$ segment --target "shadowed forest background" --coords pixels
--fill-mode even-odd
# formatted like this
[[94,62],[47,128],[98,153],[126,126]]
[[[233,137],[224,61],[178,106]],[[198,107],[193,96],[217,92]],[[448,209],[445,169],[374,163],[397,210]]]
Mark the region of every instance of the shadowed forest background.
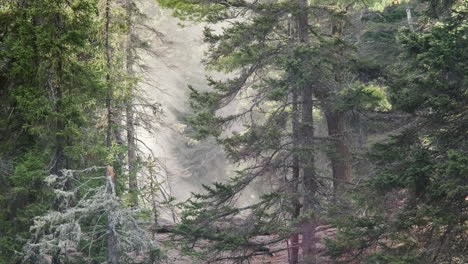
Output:
[[464,0],[337,0],[0,0],[0,264],[195,263],[311,264],[352,263],[383,264],[463,264],[468,262],[468,83],[468,2]]

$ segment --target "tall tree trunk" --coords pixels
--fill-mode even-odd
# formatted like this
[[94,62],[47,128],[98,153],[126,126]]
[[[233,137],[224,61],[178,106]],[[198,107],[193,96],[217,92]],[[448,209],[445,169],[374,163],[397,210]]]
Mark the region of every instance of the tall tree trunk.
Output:
[[[138,206],[138,191],[137,168],[137,154],[135,138],[134,113],[133,106],[133,82],[130,87],[129,98],[127,99],[126,110],[126,119],[127,139],[128,149],[127,153],[128,157],[129,181],[129,191],[131,195],[131,202],[133,206]],[[132,45],[134,40],[133,33],[133,25],[132,21],[133,17],[133,0],[127,0],[126,11],[127,12],[128,26],[127,41],[126,52],[127,56],[126,61],[126,70],[129,77],[134,75],[133,69],[135,57],[134,57]]]
[[335,111],[328,109],[324,111],[327,122],[328,132],[329,137],[333,138],[332,142],[333,144],[333,151],[329,155],[331,163],[333,175],[334,187],[334,192],[335,198],[339,197],[346,189],[346,184],[352,180],[352,170],[350,152],[346,143],[345,132],[345,126],[344,113],[339,111]]
[[[313,137],[314,135],[312,109],[313,111],[312,89],[310,86],[303,88],[302,98],[303,102],[302,107],[302,157],[303,179],[305,192],[304,195],[304,211],[306,212],[314,209],[314,199],[318,186],[317,186],[314,163]],[[311,264],[316,263],[316,253],[314,237],[315,225],[315,219],[310,219],[303,225],[303,243],[302,241],[303,249],[304,263]]]
[[[298,156],[300,135],[299,126],[299,117],[300,113],[298,107],[298,89],[294,86],[292,93],[292,123],[293,145],[292,177],[293,185],[292,196],[293,194],[293,206],[292,219],[298,219],[300,215],[301,206],[300,201],[298,196],[299,192],[300,173],[299,154]],[[297,264],[299,260],[299,233],[295,231],[291,237],[290,264]]]
[[[64,154],[65,138],[62,134],[65,128],[64,123],[61,117],[58,117],[56,124],[56,136],[55,140],[56,142],[54,160],[54,164],[52,168],[51,173],[58,175],[62,174],[61,170],[63,169],[64,158]],[[55,83],[53,88],[56,94],[55,110],[58,114],[62,112],[62,102],[63,92],[61,87],[60,80],[54,80],[53,83]],[[60,259],[61,249],[55,250],[52,259],[52,264],[63,264],[62,260]],[[62,70],[61,69],[61,63],[59,59],[58,67],[58,71]]]
[[[107,73],[106,72],[107,94],[106,98],[107,120],[106,143],[107,148],[110,149],[111,145],[112,127],[112,111],[111,107],[112,89],[110,77],[111,65],[110,33],[110,0],[106,0],[105,13],[105,50]],[[111,215],[113,211],[108,212],[107,235],[107,264],[119,264],[119,254],[117,244],[117,238],[115,232],[115,224],[112,219]],[[115,196],[115,192],[113,178],[113,167],[108,167],[106,172],[107,190],[109,194]]]
[[[346,143],[345,118],[345,113],[343,112],[334,110],[330,104],[325,104],[324,110],[327,123],[329,137],[333,138],[333,144],[334,150],[329,156],[332,168],[334,185],[334,198],[337,199],[344,193],[346,184],[352,180],[351,154]],[[346,81],[343,75],[345,70],[342,64],[338,63],[333,66],[335,75],[335,80],[338,86],[337,89],[343,89]],[[343,29],[345,21],[341,17],[332,19],[332,35],[338,38],[343,38]],[[337,52],[338,62],[343,55],[344,50],[344,46],[338,46]],[[326,98],[328,101],[332,98]]]
[[[65,128],[65,124],[63,118],[59,116],[63,109],[62,101],[63,97],[62,82],[62,74],[63,68],[62,61],[60,57],[60,54],[56,54],[58,60],[56,69],[52,69],[48,80],[50,87],[50,89],[54,90],[55,96],[55,110],[58,115],[59,113],[56,123],[56,134],[55,138],[56,144],[55,148],[54,163],[51,172],[58,175],[64,166],[65,159],[64,154],[64,150],[66,142],[66,138],[63,134]],[[56,25],[55,25],[58,29],[60,32],[62,27],[61,16],[57,12],[56,17]]]
[[[304,211],[306,212],[314,209],[313,203],[317,188],[314,161],[313,139],[314,135],[313,120],[313,100],[312,96],[313,92],[312,87],[309,83],[301,87],[302,93],[302,125],[301,129],[302,135],[302,159],[301,159],[303,171],[304,192]],[[309,264],[316,263],[316,252],[314,238],[314,232],[315,228],[314,219],[310,219],[303,225],[303,241],[302,243],[304,262]],[[298,0],[299,2],[300,12],[297,18],[298,32],[298,38],[301,45],[309,45],[308,20],[308,4],[307,0]]]
[[112,113],[111,104],[112,90],[110,76],[111,66],[110,33],[110,0],[107,0],[105,10],[105,47],[106,65],[107,71],[106,75],[107,93],[106,98],[107,120],[106,143],[107,148],[110,149],[111,145],[112,127]]

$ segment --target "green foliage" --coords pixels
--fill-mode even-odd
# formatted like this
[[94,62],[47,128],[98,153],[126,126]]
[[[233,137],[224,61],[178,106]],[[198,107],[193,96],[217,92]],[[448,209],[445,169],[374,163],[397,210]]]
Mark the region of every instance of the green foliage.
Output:
[[[466,135],[467,125],[467,64],[467,6],[462,0],[454,3],[452,11],[443,19],[430,26],[427,31],[414,33],[403,31],[399,39],[407,51],[389,80],[389,93],[394,108],[418,115],[418,119],[409,127],[383,144],[376,145],[371,153],[371,157],[376,167],[376,173],[363,185],[358,197],[359,208],[365,211],[353,218],[341,219],[338,224],[342,230],[334,241],[329,241],[330,252],[337,260],[346,260],[348,256],[357,256],[365,263],[465,263],[466,225],[468,218],[466,211],[468,144]],[[379,229],[375,236],[367,236],[374,228],[363,226],[361,221],[372,221]]]
[[0,242],[0,263],[8,263],[11,257],[21,250],[22,242],[17,240],[18,237],[29,237],[29,225],[34,217],[41,214],[51,206],[46,202],[50,202],[50,193],[44,186],[43,181],[46,175],[44,169],[47,164],[47,154],[37,150],[31,149],[16,161],[14,165],[15,170],[1,189],[0,200],[0,231],[1,237]]
[[[351,1],[313,1],[306,9],[296,1],[262,1],[254,2],[232,1],[172,1],[158,1],[165,7],[173,9],[175,15],[182,18],[213,23],[232,18],[226,27],[219,31],[206,28],[204,34],[209,47],[205,62],[208,69],[228,74],[229,78],[218,80],[208,78],[209,90],[200,91],[191,86],[190,103],[193,111],[187,119],[193,136],[198,139],[215,137],[231,160],[242,167],[229,181],[206,186],[204,194],[194,194],[192,199],[182,205],[183,217],[176,233],[182,236],[182,245],[188,254],[209,260],[234,259],[241,262],[250,258],[258,251],[262,251],[268,243],[251,243],[252,238],[264,232],[278,232],[282,238],[289,237],[300,220],[295,214],[304,186],[299,176],[292,177],[293,158],[298,157],[300,171],[315,165],[310,162],[313,150],[318,149],[313,139],[298,138],[310,131],[306,122],[300,118],[312,114],[315,119],[320,112],[308,113],[299,109],[316,109],[320,106],[328,107],[327,111],[376,110],[382,111],[391,109],[383,85],[374,81],[380,73],[360,74],[372,67],[357,60],[358,50],[354,37],[349,37],[344,25],[348,23],[352,12],[346,11],[362,4]],[[249,185],[267,180],[273,181],[272,186],[262,198],[243,208],[239,208],[236,202]],[[219,227],[219,222],[225,223],[243,214],[245,218],[240,226]],[[310,16],[302,32],[298,34],[300,19],[306,14]],[[341,23],[344,27],[342,31],[331,36],[330,31]],[[394,31],[390,31],[381,41],[394,40]],[[213,242],[202,248],[197,247],[197,243],[204,240]],[[228,129],[235,123],[242,128],[233,132]],[[319,214],[315,211],[303,213],[304,217]],[[314,201],[319,209],[321,203],[317,194]],[[319,179],[310,179],[320,185],[327,186]],[[359,82],[353,83],[346,78],[353,79],[356,75]],[[232,106],[238,106],[237,111],[232,111]],[[308,40],[299,40],[307,35]],[[308,91],[312,91],[310,96],[306,95]],[[378,69],[381,64],[375,64]]]
[[[207,194],[196,194],[188,201],[180,205],[183,210],[180,224],[175,228],[174,233],[182,238],[180,243],[185,254],[204,260],[222,260],[224,256],[228,258],[248,260],[256,251],[264,250],[269,241],[261,242],[252,242],[250,238],[260,235],[276,232],[282,236],[287,236],[291,231],[289,224],[279,221],[277,211],[272,209],[278,207],[278,202],[285,198],[281,193],[269,193],[261,196],[259,202],[244,208],[240,208],[230,205],[230,201],[236,198],[240,188],[245,188],[247,182],[241,177],[235,177],[229,184],[216,183],[211,186],[204,186]],[[239,213],[252,211],[248,219],[238,218]],[[206,240],[211,241],[210,246],[202,243]],[[246,250],[254,253],[246,254]],[[202,247],[196,247],[200,242]]]
[[[48,1],[35,1],[27,4],[25,8],[16,8],[12,5],[10,12],[15,16],[16,20],[11,21],[4,42],[6,48],[2,50],[3,57],[10,62],[6,71],[13,87],[8,88],[8,95],[16,109],[15,116],[23,121],[21,129],[30,135],[36,137],[35,141],[39,145],[50,141],[53,137],[72,138],[79,140],[83,137],[81,127],[86,126],[93,116],[91,115],[96,107],[96,99],[103,95],[104,90],[100,60],[96,55],[97,50],[94,38],[98,31],[95,1],[79,0],[69,4],[59,1],[51,5]],[[54,145],[48,144],[48,148],[55,149]],[[69,149],[67,154],[72,154],[73,150]]]
[[[36,1],[6,1],[0,8],[0,80],[0,151],[1,163],[10,164],[6,170],[0,169],[1,181],[0,194],[0,263],[11,263],[20,251],[25,239],[30,237],[29,228],[34,217],[42,214],[53,205],[50,191],[43,183],[44,177],[49,171],[64,168],[78,168],[87,167],[97,164],[107,164],[113,160],[103,142],[103,134],[100,130],[100,112],[103,108],[103,101],[106,91],[102,41],[100,37],[101,23],[96,0],[51,1],[40,0]],[[111,152],[122,152],[114,148]]]
[[[365,21],[369,21],[379,23],[390,23],[399,22],[406,19],[406,8],[405,4],[401,3],[397,5],[388,5],[384,8],[383,12],[377,12],[373,13],[369,16],[368,16],[362,19]],[[412,15],[416,15],[418,14],[414,14],[414,10]],[[413,7],[410,2],[411,7]]]
[[373,83],[366,84],[356,83],[352,83],[349,88],[340,90],[338,102],[335,108],[340,111],[359,110],[387,111],[391,109],[391,106],[387,99],[387,96],[384,88]]
[[227,8],[227,5],[232,3],[241,2],[243,1],[208,2],[206,5],[206,2],[195,0],[196,1],[190,0],[158,0],[158,3],[163,7],[173,9],[173,15],[183,20],[188,20],[203,21],[201,20],[214,21],[219,20],[223,15]]

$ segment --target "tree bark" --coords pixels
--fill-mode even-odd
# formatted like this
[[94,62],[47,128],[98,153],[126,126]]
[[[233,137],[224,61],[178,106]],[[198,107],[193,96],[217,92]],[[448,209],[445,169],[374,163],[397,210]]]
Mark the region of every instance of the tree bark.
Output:
[[[56,143],[54,159],[55,159],[53,168],[52,168],[51,172],[58,175],[63,168],[64,158],[65,137],[62,134],[65,128],[63,120],[62,121],[60,116],[56,123],[56,137],[55,139]],[[54,87],[56,94],[55,112],[59,113],[62,111],[62,99],[63,95],[62,90],[59,83]]]
[[[66,144],[66,139],[63,133],[65,129],[65,123],[62,116],[58,115],[56,123],[56,134],[55,138],[56,144],[55,148],[54,163],[51,172],[58,175],[63,168],[63,165],[65,161],[64,153],[64,149]],[[48,82],[51,87],[49,88],[54,90],[56,96],[55,101],[55,109],[56,113],[60,114],[63,110],[62,100],[63,98],[62,81],[62,72],[63,70],[62,59],[59,54],[56,54],[57,58],[57,67],[51,71]],[[61,16],[57,12],[56,17],[56,26],[60,32],[62,27]]]
[[[110,77],[111,65],[110,35],[110,0],[106,0],[105,11],[105,50],[107,73],[106,72],[107,93],[106,98],[107,120],[106,143],[107,148],[110,149],[112,141],[111,142],[112,130],[112,112],[111,105],[112,89]],[[107,260],[108,264],[119,264],[119,254],[117,246],[117,238],[115,232],[115,223],[113,223],[111,215],[113,211],[108,212],[107,235]],[[114,196],[115,192],[113,178],[113,167],[108,167],[106,172],[107,190],[109,194]]]
[[138,191],[137,168],[137,158],[136,149],[134,121],[134,116],[133,107],[131,102],[127,104],[126,109],[127,121],[126,119],[127,129],[127,139],[128,149],[127,153],[128,157],[129,181],[129,191],[131,195],[131,202],[133,206],[138,206]]
[[329,154],[329,156],[331,163],[333,175],[334,189],[334,194],[335,198],[340,195],[345,191],[347,183],[351,182],[352,178],[352,170],[350,152],[346,143],[345,132],[346,134],[345,127],[344,113],[342,112],[330,110],[325,110],[325,116],[327,121],[328,133],[329,137],[333,138],[333,152]]
[[111,146],[112,126],[112,112],[111,105],[112,89],[110,79],[111,64],[110,35],[110,0],[107,0],[105,8],[105,47],[106,65],[107,71],[106,75],[107,93],[105,103],[106,103],[107,117],[106,145],[109,150]]
[[[135,138],[134,113],[133,106],[133,84],[128,88],[130,89],[129,96],[126,106],[126,118],[127,140],[128,149],[127,153],[128,157],[129,181],[129,191],[131,195],[131,202],[133,206],[138,206],[138,190],[137,167],[137,154]],[[126,70],[128,75],[133,77],[134,75],[133,69],[134,63],[135,58],[134,57],[132,45],[134,39],[133,36],[133,25],[132,21],[133,15],[133,0],[127,0],[126,10],[127,14],[128,24],[127,41],[126,52],[127,56],[126,61]]]
[[[64,151],[65,139],[63,135],[61,135],[64,129],[64,121],[59,118],[56,123],[56,144],[54,158],[54,164],[52,168],[51,173],[58,175],[62,174],[61,170],[63,169],[64,157]],[[55,109],[56,113],[60,113],[62,109],[61,103],[62,95],[62,90],[60,85],[56,85],[55,90],[57,98],[56,100]],[[60,258],[61,250],[60,248],[56,250],[55,249],[52,258],[52,264],[61,264],[63,263]]]
[[[345,113],[340,111],[336,111],[330,106],[325,107],[325,115],[327,120],[328,134],[330,137],[335,139],[334,144],[334,150],[330,157],[332,166],[334,185],[334,198],[336,199],[340,197],[345,191],[346,184],[352,181],[352,169],[350,152],[346,143],[345,118]],[[341,18],[337,18],[333,20],[332,31],[332,35],[338,38],[343,38],[343,29],[345,21]],[[343,75],[344,70],[341,64],[334,64],[335,80],[338,85],[338,89],[343,89],[345,82]],[[343,55],[343,46],[338,46],[337,55],[342,58]]]
[[[299,154],[298,156],[300,135],[299,126],[299,117],[300,113],[298,107],[298,90],[295,86],[292,91],[292,123],[293,145],[293,149],[292,172],[292,176],[293,188],[292,192],[293,198],[293,206],[292,219],[298,219],[300,215],[301,206],[300,201],[298,196],[299,192],[300,173]],[[299,260],[299,232],[294,232],[291,237],[290,264],[297,264]]]
[[[313,108],[312,91],[311,87],[304,87],[302,95],[303,104],[302,107],[302,144],[303,152],[302,150],[303,159],[302,157],[303,179],[305,192],[304,197],[304,211],[310,211],[314,209],[314,199],[317,189],[314,161],[313,138],[314,134],[313,123],[313,117],[312,112]],[[303,237],[303,243],[302,241],[303,249],[304,263],[311,264],[315,263],[316,252],[314,238],[314,219],[310,219],[304,224]]]
[[[302,124],[301,129],[302,135],[301,146],[302,150],[301,153],[302,158],[301,160],[303,172],[304,195],[303,204],[305,213],[306,212],[314,209],[313,203],[317,188],[314,161],[313,136],[314,138],[313,117],[313,97],[312,99],[313,90],[311,84],[307,84],[301,87],[302,92],[301,96],[302,102]],[[304,263],[311,264],[316,263],[316,252],[314,238],[314,219],[310,219],[303,225],[303,238],[302,243]],[[298,37],[300,45],[309,45],[308,20],[308,4],[307,0],[298,0],[299,4],[300,12],[297,17],[298,33]]]

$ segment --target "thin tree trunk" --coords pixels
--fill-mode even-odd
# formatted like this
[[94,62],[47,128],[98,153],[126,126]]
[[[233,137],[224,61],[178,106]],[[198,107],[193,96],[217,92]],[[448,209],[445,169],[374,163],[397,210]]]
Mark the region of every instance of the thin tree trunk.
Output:
[[[302,162],[304,187],[305,191],[304,202],[304,211],[306,212],[314,209],[314,197],[318,187],[316,181],[314,163],[313,136],[314,136],[312,108],[313,109],[312,91],[311,87],[304,87],[302,97],[303,102],[302,109],[302,146],[303,150],[302,153],[303,157]],[[304,224],[302,248],[303,248],[304,263],[311,264],[316,263],[315,259],[316,253],[314,237],[315,229],[314,219],[310,219]]]
[[[65,158],[64,153],[64,148],[66,143],[66,139],[63,134],[65,128],[65,124],[63,118],[59,114],[63,112],[63,107],[62,103],[63,97],[62,82],[61,78],[63,69],[60,54],[55,54],[57,59],[57,67],[49,69],[50,70],[49,75],[47,80],[47,84],[51,90],[51,93],[55,95],[53,99],[54,106],[54,110],[58,115],[57,119],[55,123],[55,151],[53,159],[53,164],[50,172],[57,175],[61,175],[61,171],[64,167]],[[61,252],[60,248],[53,250],[51,262],[53,264],[61,264],[63,263],[60,257]],[[60,14],[56,13],[55,16],[55,25],[60,32],[61,30],[61,19]],[[41,25],[40,18],[36,16],[33,20],[34,27]]]
[[[65,128],[65,124],[59,114],[56,123],[56,135],[55,137],[56,143],[54,159],[55,159],[51,172],[58,175],[63,168],[64,160],[65,160],[64,153],[64,148],[66,143],[66,139],[63,134]],[[49,83],[52,89],[54,90],[56,98],[55,99],[55,109],[56,113],[60,114],[63,110],[62,100],[63,98],[63,91],[61,86],[62,80],[61,81],[63,67],[61,57],[58,58],[57,68],[53,69],[52,70],[51,76],[49,76]],[[60,14],[56,13],[56,26],[61,32],[61,19]],[[57,56],[61,56],[58,53]]]
[[[294,88],[292,92],[292,123],[293,145],[292,177],[293,185],[293,206],[292,219],[298,219],[300,215],[301,206],[300,201],[298,196],[299,192],[300,170],[299,157],[298,153],[299,149],[299,141],[300,137],[299,132],[299,115],[300,115],[298,107],[298,93],[297,88]],[[299,233],[295,231],[291,238],[290,264],[297,264],[299,260]]]
[[[304,211],[306,212],[314,209],[313,203],[317,188],[314,161],[313,139],[314,135],[313,122],[313,100],[312,96],[313,92],[312,87],[308,84],[302,88],[302,125],[301,129],[302,135],[302,160],[304,191]],[[304,262],[309,264],[316,263],[315,258],[316,252],[314,238],[314,219],[310,219],[303,225],[303,238],[302,243]],[[308,20],[308,4],[307,0],[299,0],[300,9],[301,11],[297,18],[299,43],[302,45],[309,45]]]
[[[111,146],[112,126],[112,112],[111,105],[112,89],[110,77],[111,65],[110,35],[110,0],[106,0],[105,13],[105,50],[107,73],[106,72],[107,94],[106,98],[107,120],[106,145],[109,150]],[[115,232],[115,223],[113,223],[111,215],[113,211],[108,212],[107,241],[107,260],[108,264],[119,264],[119,254],[117,244],[117,238]],[[113,167],[108,167],[106,172],[107,190],[110,195],[115,195],[114,182]]]
[[112,112],[111,105],[112,89],[110,79],[111,62],[110,45],[110,6],[110,0],[106,0],[105,15],[105,49],[106,63],[107,71],[106,75],[107,93],[106,98],[107,120],[106,143],[108,150],[111,146],[112,126]]
[[129,190],[131,194],[131,202],[133,206],[138,206],[138,192],[137,169],[137,160],[135,139],[134,118],[133,106],[132,106],[131,102],[126,105],[126,111],[127,121],[126,119],[127,127],[127,139],[128,149],[127,153],[128,157],[129,181]]
[[[63,168],[64,158],[64,154],[65,138],[62,134],[65,127],[63,120],[59,117],[56,123],[56,137],[55,158],[55,162],[53,167],[51,171],[54,174],[59,174]],[[62,99],[63,95],[62,90],[59,83],[58,85],[55,85],[56,98],[55,109],[56,112],[59,113],[62,111]]]
[[156,240],[156,233],[158,226],[158,219],[157,202],[157,198],[155,193],[155,189],[157,188],[158,184],[156,180],[155,181],[156,176],[154,171],[155,163],[153,159],[151,159],[153,158],[149,159],[147,167],[149,172],[150,182],[150,194],[154,219],[154,226],[155,224],[152,234],[152,238]]
[[[131,195],[131,201],[132,205],[137,206],[138,204],[138,193],[137,166],[137,155],[135,137],[134,115],[133,104],[133,86],[132,84],[130,88],[129,86],[130,91],[126,106],[126,118],[127,139],[128,149],[127,153],[128,157],[129,179],[129,191]],[[128,76],[133,76],[134,57],[132,46],[133,40],[133,25],[132,21],[133,15],[133,0],[127,0],[127,4],[126,8],[128,23],[127,44],[126,51],[127,57],[126,68]]]
[[[54,158],[55,162],[51,172],[56,175],[61,175],[63,167],[64,159],[64,151],[65,139],[62,133],[64,129],[64,123],[60,116],[56,123],[56,142],[55,153]],[[55,111],[59,114],[62,110],[62,99],[63,95],[62,90],[59,83],[54,86],[56,96]],[[54,251],[52,258],[52,264],[61,264],[63,263],[60,258],[61,250],[60,248]],[[59,60],[59,69],[61,64]],[[60,83],[60,81],[56,82]]]
[[[292,219],[296,220],[300,217],[301,209],[301,205],[299,193],[300,193],[300,163],[299,159],[300,137],[301,137],[300,132],[299,120],[300,116],[299,101],[299,87],[292,87],[291,102],[292,100],[292,135],[293,139],[292,168],[292,186],[291,190],[293,211],[291,213]],[[288,259],[290,264],[297,264],[299,261],[299,233],[296,229],[292,235],[291,235],[288,253],[289,258]],[[293,44],[297,39],[297,32],[295,32],[294,27],[297,23],[293,20],[288,20],[288,33]],[[293,83],[294,83],[294,80],[289,80]]]

